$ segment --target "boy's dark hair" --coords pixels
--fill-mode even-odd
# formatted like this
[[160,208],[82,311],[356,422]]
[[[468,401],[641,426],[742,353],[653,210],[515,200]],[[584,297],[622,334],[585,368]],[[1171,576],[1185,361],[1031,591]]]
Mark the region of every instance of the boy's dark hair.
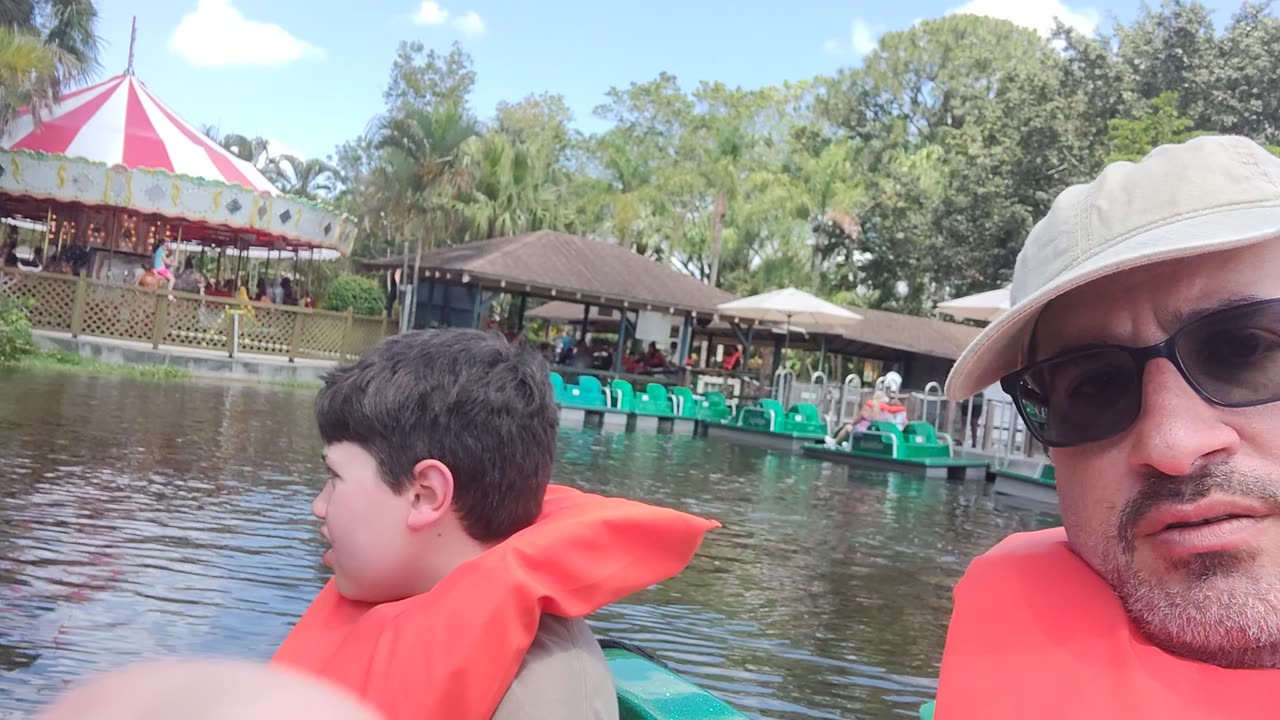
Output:
[[316,401],[316,419],[323,443],[353,442],[374,456],[386,484],[397,493],[409,486],[417,462],[435,458],[449,468],[455,480],[453,503],[469,536],[483,542],[499,541],[532,524],[540,513],[555,457],[558,419],[545,359],[531,349],[481,331],[452,329],[417,331],[386,338],[353,365],[331,371]]

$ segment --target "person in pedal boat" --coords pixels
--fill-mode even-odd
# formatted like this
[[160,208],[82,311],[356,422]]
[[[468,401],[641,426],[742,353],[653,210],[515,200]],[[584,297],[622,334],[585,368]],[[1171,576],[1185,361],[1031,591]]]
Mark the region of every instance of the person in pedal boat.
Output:
[[941,666],[935,718],[1190,718],[1266,716],[1280,703],[1280,395],[1280,159],[1244,137],[1207,136],[1157,148],[1139,163],[1112,163],[1091,183],[1067,188],[1029,235],[1015,263],[1011,309],[982,331],[956,363],[947,382],[947,396],[957,401],[999,381],[1054,464],[1063,527],[1011,536],[972,562],[958,584]]
[[852,436],[866,431],[872,422],[877,421],[895,422],[901,430],[907,423],[905,406],[893,404],[890,400],[888,393],[899,393],[901,386],[901,377],[897,372],[891,371],[881,378],[871,398],[866,401],[859,413],[859,417],[856,423],[845,423],[834,437],[828,436],[824,441],[827,447],[837,447],[842,445]]
[[617,696],[605,658],[583,616],[678,573],[689,561],[713,521],[628,500],[598,496],[549,483],[557,443],[557,416],[546,362],[534,349],[479,330],[418,331],[384,339],[354,365],[333,371],[316,397],[316,415],[330,477],[311,506],[329,548],[322,558],[334,574],[276,653],[272,662],[309,672],[351,690],[389,720],[512,718],[616,719]]

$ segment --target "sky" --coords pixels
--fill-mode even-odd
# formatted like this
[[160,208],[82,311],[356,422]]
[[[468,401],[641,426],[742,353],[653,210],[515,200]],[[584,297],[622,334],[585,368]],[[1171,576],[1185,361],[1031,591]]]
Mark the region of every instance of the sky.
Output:
[[[127,68],[131,20],[138,19],[133,72],[157,96],[191,124],[268,138],[276,151],[324,159],[341,143],[361,134],[383,107],[382,95],[399,41],[417,40],[444,53],[456,41],[472,56],[477,76],[472,105],[483,117],[491,116],[498,102],[547,91],[564,95],[578,128],[591,133],[606,127],[592,112],[611,87],[649,80],[667,70],[688,90],[704,79],[749,88],[807,79],[858,64],[883,32],[904,29],[919,20],[961,11],[992,15],[1046,32],[1055,16],[1084,30],[1130,20],[1140,12],[1140,0],[899,0],[890,4],[806,0],[770,3],[735,0],[692,0],[687,4],[657,0],[641,3],[546,0],[537,3],[494,0],[366,0],[356,3],[333,0],[99,0],[99,34],[103,39],[101,81]],[[1228,22],[1240,0],[1208,0],[1218,28]]]

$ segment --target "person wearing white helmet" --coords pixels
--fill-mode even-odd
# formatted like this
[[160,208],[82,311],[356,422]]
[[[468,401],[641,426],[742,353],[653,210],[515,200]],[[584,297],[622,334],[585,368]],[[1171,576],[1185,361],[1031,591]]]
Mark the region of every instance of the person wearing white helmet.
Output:
[[1208,136],[1157,148],[1141,161],[1110,164],[1090,183],[1067,188],[1030,233],[1016,261],[1010,310],[982,331],[956,363],[947,382],[947,396],[960,401],[999,380],[1032,434],[1049,449],[1055,470],[1063,527],[1011,536],[972,562],[956,588],[935,706],[938,718],[1196,718],[1270,715],[1280,698],[1280,402],[1280,159],[1245,137]]
[[902,378],[896,371],[891,371],[876,381],[875,388],[872,397],[863,404],[856,422],[843,424],[834,436],[829,436],[824,439],[825,446],[833,448],[845,446],[850,437],[867,429],[873,421],[881,421],[894,422],[900,429],[906,426],[906,407],[893,402],[890,395],[900,393]]
[[895,371],[890,371],[883,376],[882,381],[883,390],[891,395],[899,393],[901,389],[902,381],[901,375]]

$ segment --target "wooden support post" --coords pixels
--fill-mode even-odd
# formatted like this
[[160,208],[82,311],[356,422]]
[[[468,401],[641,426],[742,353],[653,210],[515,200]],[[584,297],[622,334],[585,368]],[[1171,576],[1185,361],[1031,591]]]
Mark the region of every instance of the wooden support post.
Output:
[[75,290],[72,313],[70,330],[72,337],[78,337],[82,329],[87,298],[87,278],[81,274],[78,278]]
[[170,302],[166,293],[162,291],[156,291],[156,306],[153,317],[153,330],[152,341],[153,349],[158,349],[167,331],[168,311]]
[[[288,356],[289,362],[293,362],[298,356],[303,331],[305,314],[300,311],[294,313],[293,323],[291,332]],[[384,318],[384,327],[385,325],[385,316]]]
[[352,334],[353,324],[353,310],[349,307],[346,312],[346,323],[344,331],[341,354],[349,356],[352,354],[351,349],[353,342]]

